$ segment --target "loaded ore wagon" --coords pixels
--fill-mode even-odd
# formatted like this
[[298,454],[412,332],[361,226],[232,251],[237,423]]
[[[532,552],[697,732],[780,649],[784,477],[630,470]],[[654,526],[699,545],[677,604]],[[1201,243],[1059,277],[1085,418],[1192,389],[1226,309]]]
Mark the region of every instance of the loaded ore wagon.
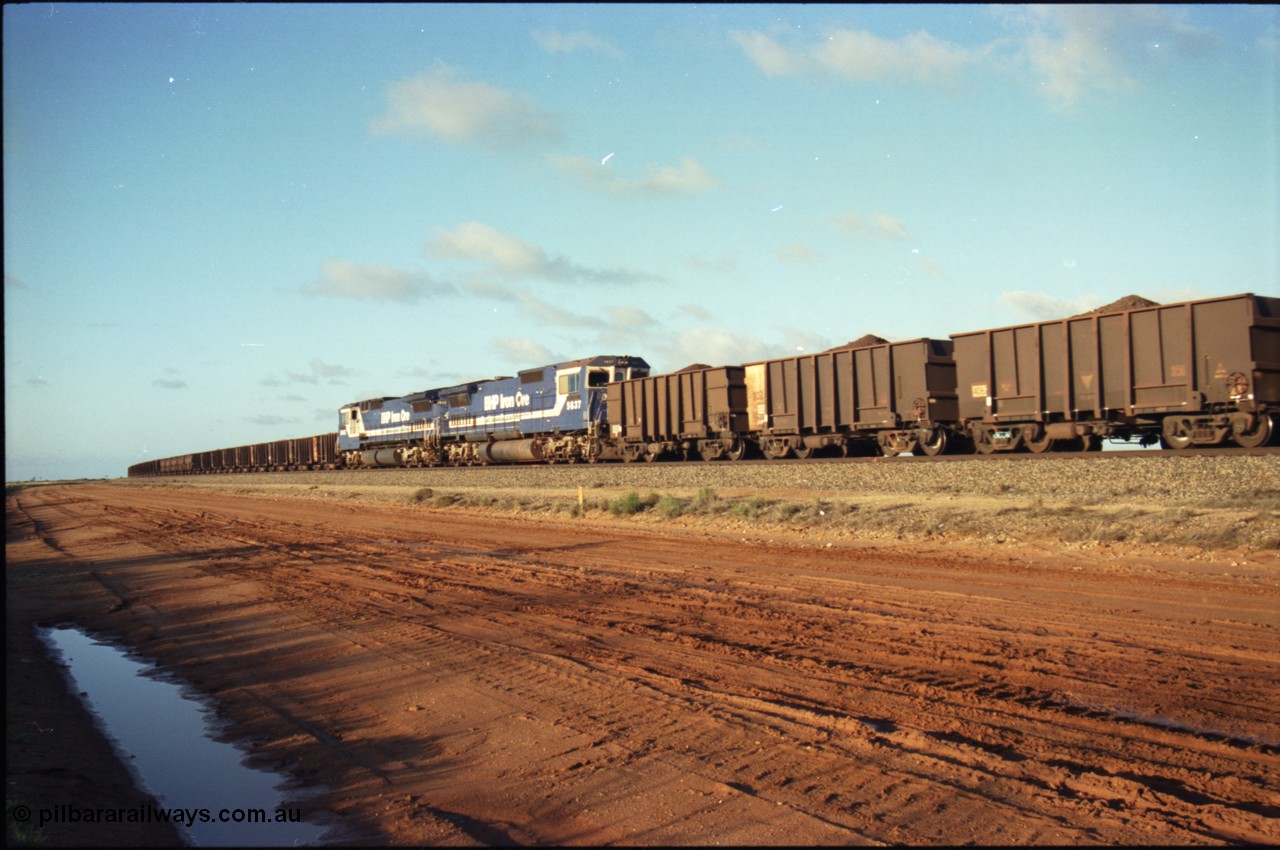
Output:
[[724,458],[737,460],[746,456],[748,445],[743,437],[746,427],[746,392],[743,366],[713,368],[694,365],[675,373],[624,381],[608,386],[607,415],[615,450],[625,462],[641,459],[652,461],[664,456],[689,457],[696,453],[703,461]]
[[747,364],[744,373],[747,396],[748,428],[766,458],[807,457],[820,450],[834,450],[842,454],[876,452],[892,455],[902,452],[935,455],[960,448],[961,441],[949,425],[956,419],[955,371],[951,341],[926,338],[892,343],[871,336],[872,344],[855,343],[820,353]]
[[1235,296],[1082,315],[1066,319],[953,335],[961,424],[979,452],[1098,448],[1101,438],[1132,439],[1176,449],[1219,444],[1228,438],[1245,447],[1263,446],[1273,436],[1280,407],[1280,299],[1244,294]]

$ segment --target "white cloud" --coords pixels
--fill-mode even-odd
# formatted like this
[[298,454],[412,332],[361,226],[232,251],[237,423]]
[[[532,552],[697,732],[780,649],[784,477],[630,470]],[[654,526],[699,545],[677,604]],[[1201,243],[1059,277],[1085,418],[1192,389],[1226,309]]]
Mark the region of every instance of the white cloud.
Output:
[[560,134],[557,117],[541,109],[528,95],[504,91],[482,82],[459,80],[457,71],[439,63],[435,68],[391,85],[387,90],[388,112],[371,123],[371,131],[377,134],[406,133],[433,136],[452,143],[472,142],[491,149],[512,149],[537,141],[559,140]]
[[897,40],[885,39],[863,30],[828,30],[819,42],[807,48],[791,48],[760,32],[733,32],[731,36],[752,62],[768,76],[787,76],[820,73],[856,81],[887,79],[906,79],[924,82],[950,82],[964,66],[973,62],[982,55],[942,40],[926,32],[916,32]]
[[293,422],[297,420],[273,414],[264,414],[251,417],[247,417],[245,421],[264,426],[275,426]]
[[320,278],[315,284],[301,288],[304,294],[317,296],[411,302],[428,295],[451,295],[457,293],[453,285],[436,282],[428,274],[410,272],[379,264],[358,264],[343,260],[329,260],[323,264]]
[[545,346],[529,338],[501,338],[491,341],[491,347],[511,362],[516,369],[532,368],[538,365],[548,365],[559,360]]
[[606,309],[611,324],[617,329],[631,331],[654,327],[657,323],[647,312],[639,308],[626,306],[622,307],[613,306]]
[[517,299],[524,312],[540,324],[566,328],[581,329],[604,326],[604,320],[596,316],[576,313],[543,300],[528,292],[518,292]]
[[699,194],[715,190],[722,186],[722,182],[693,157],[682,157],[677,165],[649,164],[643,177],[629,178],[619,175],[611,168],[604,168],[597,160],[576,156],[553,157],[552,162],[555,167],[578,178],[584,187],[596,191],[620,195],[674,195]]
[[811,64],[804,54],[785,48],[772,38],[763,33],[735,31],[730,35],[747,55],[750,60],[768,76],[787,76],[800,73]]
[[895,240],[902,240],[908,238],[908,232],[906,226],[897,217],[884,213],[875,213],[869,221],[865,219],[859,213],[845,213],[835,216],[832,220],[837,227],[853,236],[870,235],[880,239]]
[[874,217],[876,234],[882,238],[891,239],[906,239],[908,235],[905,227],[901,221],[893,216],[881,213],[877,213]]
[[1012,291],[1003,293],[997,299],[999,303],[1009,308],[1021,317],[1031,321],[1047,321],[1060,319],[1086,312],[1099,306],[1104,302],[1096,295],[1087,295],[1071,299],[1061,299],[1046,293],[1029,291]]
[[[560,283],[571,282],[614,284],[626,284],[658,281],[655,275],[618,269],[597,269],[574,263],[564,257],[548,255],[545,250],[480,222],[464,222],[451,230],[437,228],[426,248],[428,255],[438,258],[449,258],[478,262],[494,273],[511,278],[538,278]],[[475,287],[486,287],[496,298],[506,295],[497,285],[477,283]]]
[[1158,5],[1103,5],[1008,5],[988,7],[1009,34],[973,48],[950,42],[922,30],[896,39],[884,38],[866,30],[831,29],[809,44],[796,43],[794,32],[779,28],[779,37],[757,31],[738,31],[730,34],[749,60],[769,77],[822,75],[855,82],[905,80],[928,84],[952,85],[967,68],[1009,72],[1028,81],[1044,98],[1061,107],[1072,107],[1091,93],[1128,91],[1175,56],[1194,57],[1218,41],[1208,30],[1187,23],[1187,10]]
[[621,51],[608,41],[588,32],[581,31],[571,32],[547,31],[536,31],[530,34],[535,42],[549,53],[567,54],[584,50],[600,53],[616,58],[624,56]]
[[924,258],[919,261],[919,267],[927,274],[940,280],[947,280],[948,276],[940,263],[930,258]]
[[672,337],[664,337],[656,342],[656,347],[666,363],[676,364],[671,368],[679,368],[691,363],[705,363],[711,365],[741,364],[770,358],[788,353],[785,345],[771,345],[756,337],[712,327],[695,327],[681,332]]
[[1016,61],[1029,75],[1041,94],[1059,107],[1072,107],[1092,93],[1124,91],[1136,87],[1141,79],[1174,56],[1186,57],[1198,55],[1218,40],[1209,31],[1186,24],[1186,11],[1158,5],[1122,6],[1121,5],[1057,6],[995,7],[996,13],[1017,36],[1020,48]]
[[328,378],[333,382],[333,379],[350,377],[355,374],[354,370],[344,366],[326,363],[318,358],[313,358],[308,365],[313,373],[319,377]]
[[694,304],[679,305],[678,309],[681,313],[699,321],[706,321],[711,319],[713,314],[708,310],[700,305]]
[[459,223],[452,231],[437,227],[434,239],[429,243],[427,249],[429,254],[436,257],[471,259],[480,260],[506,274],[543,276],[551,261],[542,249],[476,221]]
[[339,379],[351,377],[356,374],[355,370],[340,365],[328,363],[318,358],[313,358],[308,365],[308,372],[301,372],[286,370],[284,379],[273,377],[264,378],[259,383],[263,386],[275,388],[293,384],[317,385],[321,379],[327,379],[328,384],[341,386],[345,382]]
[[820,255],[809,246],[803,243],[795,243],[776,248],[773,253],[780,261],[788,263],[804,263],[813,262],[820,259]]
[[729,257],[713,258],[697,255],[687,256],[682,262],[685,266],[700,271],[731,272],[737,268],[737,261]]

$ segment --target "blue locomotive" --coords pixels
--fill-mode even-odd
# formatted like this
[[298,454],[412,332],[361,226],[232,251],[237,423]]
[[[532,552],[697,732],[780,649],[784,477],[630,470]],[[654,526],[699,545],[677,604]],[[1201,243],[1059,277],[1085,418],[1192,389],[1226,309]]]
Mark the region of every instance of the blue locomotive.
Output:
[[338,447],[346,467],[458,465],[521,462],[594,462],[610,455],[604,427],[608,384],[648,376],[650,366],[641,358],[626,356],[597,356],[521,371],[516,377],[501,377],[412,393],[401,397],[381,397],[345,405],[339,410]]

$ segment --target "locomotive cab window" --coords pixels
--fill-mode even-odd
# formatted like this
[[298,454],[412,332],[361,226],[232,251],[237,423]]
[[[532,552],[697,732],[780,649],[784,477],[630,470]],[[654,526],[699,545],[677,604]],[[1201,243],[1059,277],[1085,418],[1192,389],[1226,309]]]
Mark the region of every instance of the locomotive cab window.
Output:
[[587,387],[593,388],[606,386],[610,380],[610,374],[612,370],[600,369],[590,369],[587,375]]
[[557,390],[560,395],[564,395],[579,392],[581,388],[581,374],[577,372],[558,375]]

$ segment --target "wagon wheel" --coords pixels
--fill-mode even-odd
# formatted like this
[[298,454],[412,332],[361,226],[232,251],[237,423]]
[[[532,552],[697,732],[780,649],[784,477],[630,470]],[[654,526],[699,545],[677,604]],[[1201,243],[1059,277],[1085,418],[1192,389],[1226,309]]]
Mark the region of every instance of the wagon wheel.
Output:
[[940,428],[932,431],[926,440],[919,441],[912,453],[916,455],[931,456],[937,456],[946,453],[949,445],[949,436],[946,430]]
[[1247,433],[1233,432],[1233,439],[1239,445],[1246,448],[1256,448],[1267,444],[1275,432],[1274,415],[1266,414],[1259,417],[1254,431]]
[[772,460],[781,459],[787,457],[791,451],[791,447],[784,443],[779,447],[776,448],[768,446],[763,447],[763,454],[766,459]]
[[796,458],[802,460],[806,460],[810,458],[814,455],[816,450],[813,447],[802,444],[793,448],[793,451]]
[[722,454],[719,444],[708,442],[699,447],[697,451],[701,459],[708,462],[718,459]]
[[985,430],[974,433],[973,440],[976,452],[980,454],[984,454],[988,455],[994,453],[996,449],[991,437],[991,433]]
[[646,450],[643,455],[644,462],[651,463],[656,461],[660,453],[652,450]]
[[640,455],[639,453],[630,451],[623,451],[622,458],[624,463],[634,463],[639,459]]
[[1033,453],[1040,454],[1054,450],[1058,446],[1058,441],[1048,436],[1047,433],[1041,432],[1034,438],[1025,438],[1025,444],[1028,450]]
[[749,444],[747,440],[739,437],[734,439],[733,444],[727,452],[728,459],[732,461],[738,461],[743,459],[749,454]]
[[1162,429],[1161,442],[1162,447],[1179,451],[1187,449],[1193,444],[1192,436],[1180,421],[1175,417],[1169,417],[1164,420]]

